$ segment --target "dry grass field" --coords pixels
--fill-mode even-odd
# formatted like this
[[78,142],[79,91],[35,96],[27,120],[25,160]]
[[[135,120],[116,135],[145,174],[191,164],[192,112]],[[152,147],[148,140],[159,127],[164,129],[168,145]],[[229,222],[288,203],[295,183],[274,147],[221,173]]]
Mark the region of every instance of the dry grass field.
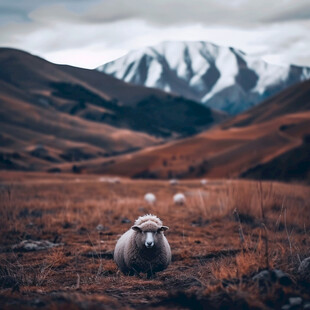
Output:
[[[288,304],[291,297],[302,297],[301,310],[310,300],[309,284],[298,272],[299,262],[310,255],[310,192],[307,186],[278,183],[229,180],[213,180],[202,186],[198,180],[187,180],[173,186],[167,181],[153,181],[121,179],[117,182],[91,175],[67,175],[25,174],[13,173],[1,173],[0,204],[0,309],[46,308],[51,309],[165,309],[279,309]],[[138,276],[125,276],[119,272],[113,260],[113,250],[120,235],[130,228],[136,218],[147,213],[157,214],[170,229],[165,233],[171,246],[173,258],[170,266],[149,280],[143,273]],[[38,251],[30,251],[14,246],[25,240],[50,241],[58,246]],[[271,275],[270,280],[255,281],[252,277],[265,269],[279,269],[288,275],[279,281]],[[187,197],[186,205],[174,206],[172,196],[177,192],[183,192]],[[156,205],[148,205],[142,198],[147,191],[157,195]]]

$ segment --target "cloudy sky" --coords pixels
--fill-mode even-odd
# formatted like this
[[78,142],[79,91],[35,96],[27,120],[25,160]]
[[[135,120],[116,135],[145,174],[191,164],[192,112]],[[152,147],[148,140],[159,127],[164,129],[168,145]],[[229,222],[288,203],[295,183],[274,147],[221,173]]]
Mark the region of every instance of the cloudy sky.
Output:
[[173,40],[198,40],[209,41],[219,45],[236,47],[248,53],[263,57],[267,61],[278,64],[291,63],[301,65],[310,66],[310,0],[304,0],[190,0],[45,0],[0,0],[0,46],[19,48],[40,56],[52,62],[69,64],[82,67],[93,68],[123,55],[130,50],[156,44],[162,41]]

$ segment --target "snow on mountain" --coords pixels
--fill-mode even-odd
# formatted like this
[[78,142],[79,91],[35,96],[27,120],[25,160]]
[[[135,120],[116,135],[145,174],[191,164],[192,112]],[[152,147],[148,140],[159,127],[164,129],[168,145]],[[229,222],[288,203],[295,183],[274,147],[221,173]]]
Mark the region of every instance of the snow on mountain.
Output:
[[244,53],[231,47],[222,47],[206,42],[164,42],[152,47],[148,47],[131,52],[121,58],[98,67],[97,70],[113,76],[124,81],[144,86],[158,88],[168,92],[172,92],[202,103],[210,107],[233,114],[237,114],[255,105],[270,96],[293,84],[310,78],[310,68],[293,66],[280,66],[267,63],[261,59]]

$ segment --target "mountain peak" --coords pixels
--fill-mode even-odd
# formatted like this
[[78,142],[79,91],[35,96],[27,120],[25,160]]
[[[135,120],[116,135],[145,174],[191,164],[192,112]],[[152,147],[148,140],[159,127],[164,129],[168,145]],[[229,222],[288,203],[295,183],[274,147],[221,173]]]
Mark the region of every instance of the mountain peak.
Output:
[[150,46],[130,52],[126,55],[116,60],[103,65],[96,69],[100,71],[130,83],[156,88],[178,94],[192,100],[200,102],[210,107],[233,114],[237,114],[257,104],[268,97],[293,84],[310,78],[310,68],[293,66],[281,66],[270,64],[259,58],[247,54],[238,49],[231,47],[222,47],[209,42],[199,41],[164,41],[154,46]]

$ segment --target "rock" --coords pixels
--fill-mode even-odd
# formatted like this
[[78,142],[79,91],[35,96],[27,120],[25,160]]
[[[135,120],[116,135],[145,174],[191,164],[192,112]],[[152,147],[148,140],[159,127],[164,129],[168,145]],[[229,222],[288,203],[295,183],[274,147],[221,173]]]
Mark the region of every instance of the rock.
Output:
[[303,309],[306,310],[310,310],[310,302],[306,302],[308,303],[305,303]]
[[300,263],[299,269],[298,267],[298,272],[302,280],[309,282],[310,282],[310,257],[309,257],[305,259]]
[[96,229],[97,231],[101,231],[104,230],[104,226],[102,224],[98,224],[100,225],[97,225]]
[[258,281],[260,285],[263,285],[270,284],[273,282],[277,282],[282,285],[287,286],[292,284],[293,283],[289,275],[280,270],[276,269],[269,271],[268,270],[264,270],[260,272],[251,278],[255,281]]
[[47,240],[38,241],[30,240],[24,240],[17,244],[12,246],[12,249],[20,251],[27,251],[25,252],[31,251],[35,251],[44,250],[62,245],[64,244],[60,243],[54,243]]
[[272,275],[272,278],[276,280],[282,285],[287,286],[292,284],[292,281],[288,274],[285,273],[281,270],[275,269],[271,271]]
[[130,221],[129,219],[125,217],[126,218],[122,218],[121,221],[121,223],[131,223],[131,219]]
[[[289,304],[284,305],[281,309],[284,310],[290,310],[297,309],[301,309],[301,308],[303,301],[301,297],[293,297],[289,298]],[[304,308],[305,310],[305,305]]]
[[301,305],[303,301],[301,297],[291,297],[290,299],[289,297],[289,302],[292,307],[300,306]]

